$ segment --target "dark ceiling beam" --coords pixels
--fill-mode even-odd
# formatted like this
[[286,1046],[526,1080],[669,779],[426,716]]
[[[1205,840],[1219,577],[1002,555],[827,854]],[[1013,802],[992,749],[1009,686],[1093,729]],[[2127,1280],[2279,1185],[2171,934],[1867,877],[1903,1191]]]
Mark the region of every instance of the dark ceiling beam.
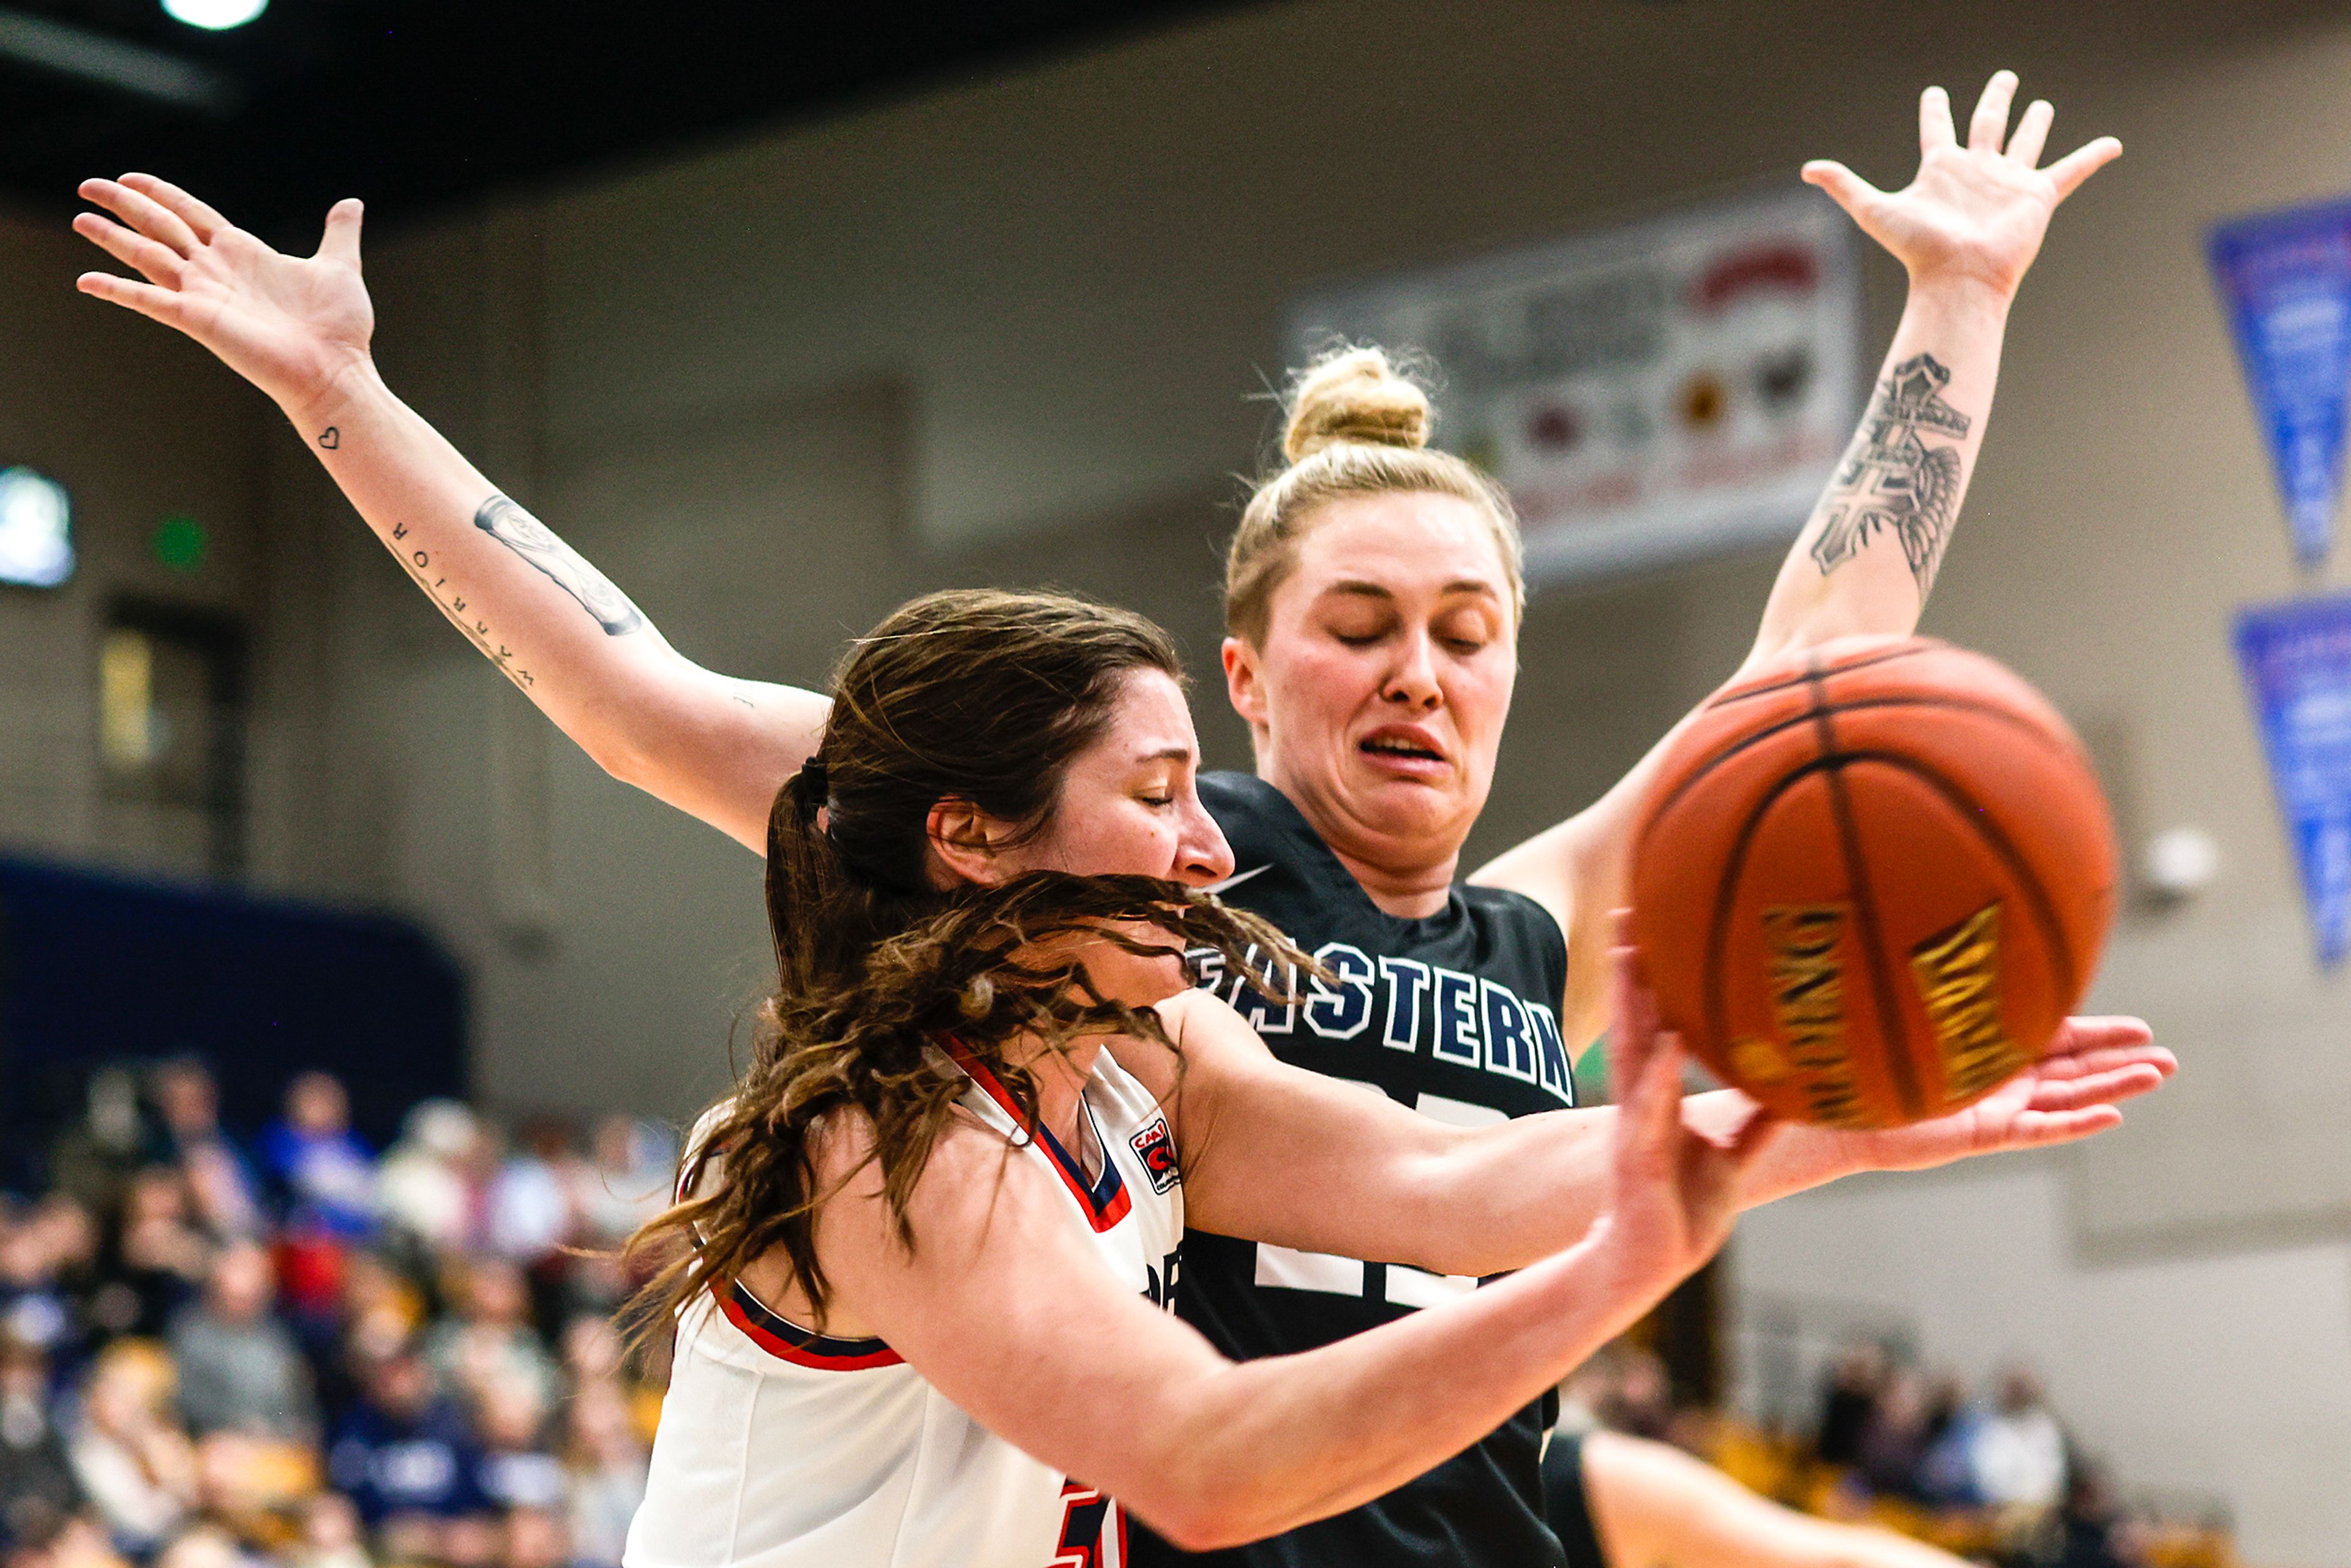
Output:
[[41,17],[0,7],[0,57],[156,101],[214,115],[233,114],[243,97],[231,78],[199,64],[162,51],[120,41]]

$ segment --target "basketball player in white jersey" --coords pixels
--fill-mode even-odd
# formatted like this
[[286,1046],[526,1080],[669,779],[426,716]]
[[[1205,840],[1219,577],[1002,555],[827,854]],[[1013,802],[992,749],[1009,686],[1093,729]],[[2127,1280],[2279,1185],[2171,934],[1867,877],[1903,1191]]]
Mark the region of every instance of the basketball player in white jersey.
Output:
[[[1569,1103],[1573,1085],[1552,1061],[1593,1039],[1605,1014],[1607,917],[1623,900],[1629,826],[1649,768],[1463,882],[1458,853],[1487,798],[1514,684],[1522,590],[1509,502],[1458,460],[1420,449],[1428,411],[1417,389],[1375,371],[1349,392],[1336,366],[1317,408],[1292,410],[1293,465],[1259,493],[1228,574],[1228,691],[1254,732],[1258,775],[1213,779],[1209,804],[1229,838],[1265,849],[1226,897],[1285,923],[1309,949],[1348,946],[1390,985],[1340,1040],[1293,1014],[1266,1040],[1288,1061],[1363,1081],[1432,1113],[1478,1119]],[[611,581],[507,499],[381,383],[369,353],[372,312],[359,272],[359,204],[339,204],[317,257],[281,256],[168,183],[135,174],[82,187],[122,223],[84,214],[76,228],[144,275],[144,282],[90,273],[80,287],[187,332],[268,393],[419,586],[549,716],[613,774],[763,850],[772,793],[812,748],[828,707],[821,694],[717,675],[674,653]],[[2052,111],[2039,101],[2009,128],[2015,78],[2003,71],[1985,89],[1962,144],[1939,88],[1922,97],[1920,171],[1907,188],[1881,193],[1834,162],[1806,170],[1910,271],[1911,296],[1854,449],[1791,552],[1764,611],[1752,663],[1844,634],[1912,631],[1952,529],[1989,413],[2009,307],[2057,204],[2119,149],[2106,138],[2039,168]],[[2134,1020],[2075,1020],[2037,1067],[1969,1112],[1885,1134],[1792,1129],[1750,1169],[1741,1199],[1756,1203],[1864,1169],[1904,1169],[2086,1136],[2119,1124],[2116,1103],[2155,1087],[2175,1065]],[[1412,1496],[1361,1512],[1364,1529],[1256,1549],[1258,1564],[1410,1562],[1440,1538],[1464,1561],[1512,1567],[1550,1555],[1536,1471],[1539,1411]],[[1232,1354],[1263,1354],[1315,1343],[1460,1286],[1374,1265],[1319,1264],[1257,1246],[1202,1250],[1186,1312],[1237,1310],[1215,1334]],[[1439,967],[1490,1017],[1445,1037],[1428,1003]],[[1728,1126],[1745,1113],[1742,1096],[1692,1099],[1687,1114]],[[1383,946],[1294,924],[1297,911],[1385,933]]]
[[[1740,1174],[1771,1131],[1761,1117],[1719,1145],[1679,1118],[1679,1051],[1629,985],[1613,1059],[1630,1090],[1606,1146],[1610,1209],[1586,1209],[1582,1128],[1548,1117],[1463,1133],[1270,1060],[1226,1002],[1180,985],[1186,948],[1308,961],[1266,924],[1186,891],[1229,875],[1231,854],[1194,790],[1196,747],[1172,642],[1143,618],[1059,596],[967,591],[918,599],[879,625],[845,663],[820,749],[778,796],[769,828],[769,909],[780,979],[752,1068],[699,1129],[676,1205],[640,1242],[689,1241],[646,1292],[658,1322],[677,1315],[677,1354],[630,1568],[1125,1568],[1128,1506],[1174,1542],[1226,1547],[1353,1507],[1471,1442],[1646,1310],[1729,1233]],[[1437,1311],[1296,1356],[1233,1364],[1169,1312],[1186,1221],[1291,1245],[1342,1249],[1510,1279]]]

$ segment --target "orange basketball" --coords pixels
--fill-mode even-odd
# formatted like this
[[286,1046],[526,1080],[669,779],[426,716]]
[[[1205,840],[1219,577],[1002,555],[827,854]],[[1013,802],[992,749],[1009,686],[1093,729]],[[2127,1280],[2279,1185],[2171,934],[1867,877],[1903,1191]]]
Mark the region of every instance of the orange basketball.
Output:
[[2116,852],[2110,817],[2085,751],[2059,714],[2024,681],[1989,658],[1931,640],[1868,638],[1834,643],[1723,689],[1671,747],[1635,831],[1631,929],[1664,1020],[1719,1077],[1793,1120],[1853,1127],[1886,1126],[1939,1115],[1974,1101],[2040,1057],[2091,977],[2116,906]]

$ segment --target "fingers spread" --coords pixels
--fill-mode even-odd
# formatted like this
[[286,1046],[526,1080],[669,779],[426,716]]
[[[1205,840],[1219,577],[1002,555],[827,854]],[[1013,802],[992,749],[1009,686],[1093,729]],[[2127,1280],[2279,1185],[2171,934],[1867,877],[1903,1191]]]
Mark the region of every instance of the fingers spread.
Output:
[[1655,1046],[1656,1020],[1654,1001],[1639,980],[1636,949],[1622,944],[1611,949],[1613,1012],[1607,1038],[1606,1057],[1610,1082],[1631,1088],[1641,1081]]
[[2048,167],[2047,172],[2056,187],[2060,201],[2068,196],[2093,173],[2122,153],[2121,142],[2113,137],[2097,138]]
[[2117,1045],[2144,1045],[2153,1039],[2152,1028],[2142,1019],[2125,1016],[2086,1016],[2067,1019],[2061,1026],[2051,1049],[2053,1054],[2060,1051]]
[[2147,1065],[2165,1078],[2177,1071],[2177,1060],[2168,1050],[2151,1045],[2142,1045],[2093,1048],[2045,1058],[2032,1072],[2032,1076],[2045,1081],[2072,1079],[2127,1066]]
[[357,270],[360,265],[360,237],[363,214],[363,204],[355,198],[346,198],[334,204],[328,215],[320,246],[317,254],[319,258],[339,260]]
[[1681,1076],[1685,1054],[1678,1036],[1669,1031],[1655,1032],[1653,1048],[1621,1112],[1632,1124],[1630,1131],[1645,1146],[1658,1147],[1669,1145],[1681,1134]]
[[100,180],[84,181],[78,193],[85,199],[110,211],[131,227],[166,246],[183,256],[193,253],[201,243],[197,235],[178,215],[139,191],[115,182]]
[[176,328],[182,322],[183,297],[176,292],[104,273],[88,273],[78,277],[77,287],[82,292],[122,306]]
[[2065,1080],[2047,1081],[2036,1084],[2029,1104],[2032,1110],[2047,1112],[2074,1110],[2091,1105],[2115,1103],[2160,1089],[2165,1076],[2153,1066],[2141,1063]]
[[222,214],[178,186],[151,175],[134,172],[125,174],[120,182],[152,198],[181,217],[198,236],[208,241],[216,234],[232,226]]
[[2027,168],[2035,167],[2044,149],[2048,131],[2053,120],[2053,107],[2046,99],[2036,99],[2030,103],[2020,118],[2006,150],[2007,156]]
[[1922,93],[1920,102],[1920,138],[1922,153],[1956,145],[1957,138],[1948,94],[1941,87],[1929,87]]
[[124,263],[136,268],[151,282],[168,287],[178,287],[184,259],[177,251],[90,212],[78,214],[71,225],[78,233]]
[[1822,189],[1848,212],[1857,215],[1861,206],[1883,196],[1882,193],[1840,162],[1827,160],[1816,160],[1804,164],[1801,174],[1805,181]]
[[1972,115],[1968,145],[1971,151],[1999,153],[2006,135],[2007,121],[2018,79],[2012,71],[2003,69],[1994,73],[1986,85]]
[[2110,1130],[2123,1124],[2123,1113],[2110,1105],[2100,1105],[2079,1110],[2050,1113],[2028,1112],[2020,1115],[2006,1146],[2011,1149],[2045,1146],[2067,1143]]

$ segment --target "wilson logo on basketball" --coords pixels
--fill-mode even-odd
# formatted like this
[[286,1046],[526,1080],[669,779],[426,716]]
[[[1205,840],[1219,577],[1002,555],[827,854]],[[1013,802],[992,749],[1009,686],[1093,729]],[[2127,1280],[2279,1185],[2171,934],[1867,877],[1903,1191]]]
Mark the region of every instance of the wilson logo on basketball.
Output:
[[1952,1095],[1969,1099],[1991,1089],[2026,1065],[2031,1058],[2008,1035],[2001,1017],[2000,975],[2001,906],[1996,900],[1953,927],[1927,940],[1913,950],[1909,961],[1923,1003],[1936,1031]]
[[1847,1045],[1843,961],[1840,951],[1851,911],[1838,904],[1768,907],[1761,914],[1769,956],[1769,975],[1774,1015],[1787,1043],[1784,1055],[1764,1041],[1746,1038],[1733,1043],[1734,1061],[1742,1073],[1751,1073],[1762,1083],[1797,1079],[1813,1120],[1827,1124],[1854,1124],[1862,1119]]
[[1155,1118],[1130,1138],[1130,1145],[1139,1158],[1155,1193],[1165,1194],[1178,1183],[1180,1173],[1176,1151],[1164,1116]]

